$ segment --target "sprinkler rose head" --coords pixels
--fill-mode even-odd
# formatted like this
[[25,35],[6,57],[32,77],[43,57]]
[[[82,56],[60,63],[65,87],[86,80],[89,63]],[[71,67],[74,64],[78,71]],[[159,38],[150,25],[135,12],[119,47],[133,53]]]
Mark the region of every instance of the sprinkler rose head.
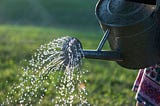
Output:
[[81,43],[77,38],[71,37],[67,37],[64,43],[63,44],[62,50],[63,64],[65,68],[67,66],[72,67],[79,66],[81,63],[81,61],[83,57],[83,52]]

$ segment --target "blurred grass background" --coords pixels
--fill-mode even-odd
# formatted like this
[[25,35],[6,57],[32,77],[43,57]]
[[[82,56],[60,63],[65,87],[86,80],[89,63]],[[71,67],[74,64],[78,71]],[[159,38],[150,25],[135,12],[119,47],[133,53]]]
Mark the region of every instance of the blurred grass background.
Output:
[[[18,81],[17,73],[18,74],[22,72],[18,70],[23,64],[22,64],[25,59],[30,59],[35,50],[41,45],[47,43],[52,40],[59,37],[66,36],[71,36],[75,37],[79,39],[83,45],[83,48],[88,49],[96,49],[97,46],[103,34],[101,30],[95,15],[95,7],[97,0],[0,0],[0,104],[2,103],[9,89],[14,83]],[[86,86],[88,93],[88,100],[91,106],[135,106],[134,94],[131,90],[132,86],[138,71],[125,69],[121,67],[114,62],[97,60],[90,60],[84,59],[84,65],[90,71],[84,76],[87,80]],[[50,106],[50,98],[55,91],[49,90],[41,104],[36,104],[43,106]],[[106,44],[104,49],[109,49],[108,43]]]

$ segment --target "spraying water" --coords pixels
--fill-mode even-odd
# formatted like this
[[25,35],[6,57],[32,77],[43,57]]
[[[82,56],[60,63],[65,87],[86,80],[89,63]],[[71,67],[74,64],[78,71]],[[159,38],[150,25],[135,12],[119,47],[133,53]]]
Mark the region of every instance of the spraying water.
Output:
[[38,49],[37,50],[29,61],[27,67],[23,68],[23,72],[20,78],[18,83],[14,85],[10,92],[7,94],[7,98],[6,101],[1,105],[31,105],[40,104],[44,100],[45,96],[50,88],[50,86],[54,86],[56,91],[56,95],[52,98],[51,96],[51,104],[53,105],[60,106],[64,106],[68,105],[72,106],[73,104],[80,105],[89,105],[89,104],[86,97],[87,93],[85,89],[85,80],[82,75],[86,72],[81,68],[82,64],[83,53],[82,48],[80,43],[77,39],[70,37],[63,37],[58,39],[57,39],[47,44],[43,45]]

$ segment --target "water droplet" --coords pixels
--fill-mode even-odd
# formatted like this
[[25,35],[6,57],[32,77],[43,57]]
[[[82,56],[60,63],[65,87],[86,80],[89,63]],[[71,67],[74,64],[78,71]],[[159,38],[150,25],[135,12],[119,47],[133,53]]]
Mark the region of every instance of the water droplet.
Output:
[[[70,37],[62,37],[46,44],[40,46],[29,61],[28,60],[28,64],[25,68],[21,68],[23,69],[23,73],[20,77],[19,79],[20,83],[18,84],[13,85],[13,89],[9,94],[8,92],[7,98],[6,100],[8,104],[11,104],[18,101],[21,105],[32,105],[33,101],[37,103],[42,103],[44,96],[45,98],[45,94],[50,86],[55,86],[56,88],[56,92],[57,96],[51,100],[55,105],[56,106],[69,104],[67,105],[72,105],[74,101],[75,100],[79,99],[81,105],[82,104],[86,103],[88,104],[87,100],[85,96],[87,95],[86,88],[85,84],[80,82],[86,82],[83,78],[82,76],[84,75],[86,71],[83,71],[81,68],[83,55],[81,45],[72,38]],[[77,84],[79,84],[79,88],[77,90]],[[59,75],[57,76],[56,74],[58,71]],[[56,81],[58,82],[54,82],[54,78]]]

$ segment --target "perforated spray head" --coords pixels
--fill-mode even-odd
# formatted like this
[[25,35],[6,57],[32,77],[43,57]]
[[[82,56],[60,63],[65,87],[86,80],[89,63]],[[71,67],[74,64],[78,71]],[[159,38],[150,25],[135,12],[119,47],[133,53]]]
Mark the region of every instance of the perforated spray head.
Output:
[[68,67],[74,66],[74,67],[81,64],[81,61],[83,57],[83,52],[81,43],[77,38],[71,37],[67,37],[64,43],[63,44],[62,52],[64,61],[63,62],[64,66],[70,66]]
[[93,50],[84,50],[82,49],[82,45],[80,41],[76,38],[72,37],[67,37],[67,38],[64,43],[63,46],[62,50],[63,60],[64,60],[63,63],[65,67],[68,66],[73,66],[80,65],[81,63],[82,58],[95,59],[108,60],[117,61],[121,61],[123,60],[119,52],[115,51],[109,51]]

